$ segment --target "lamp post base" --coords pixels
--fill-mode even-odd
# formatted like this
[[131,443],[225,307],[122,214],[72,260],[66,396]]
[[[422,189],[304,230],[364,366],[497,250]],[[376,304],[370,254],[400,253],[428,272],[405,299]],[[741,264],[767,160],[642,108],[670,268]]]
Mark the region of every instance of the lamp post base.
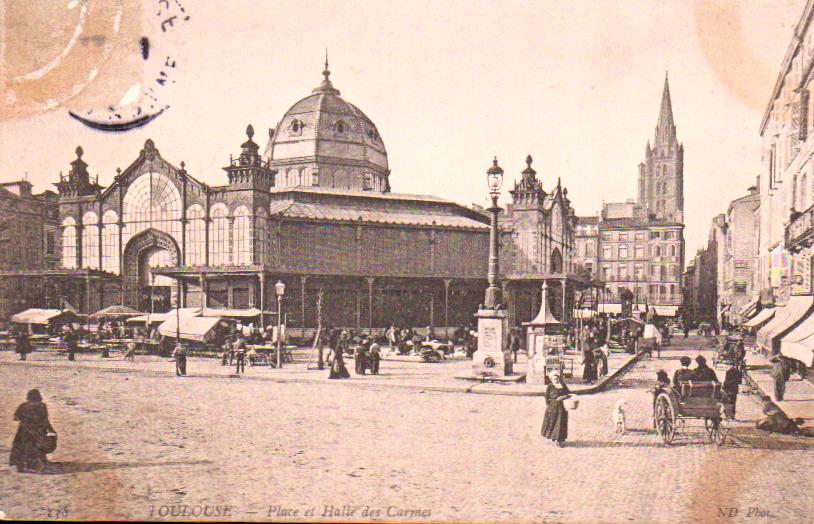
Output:
[[495,376],[500,377],[512,375],[512,360],[508,353],[508,315],[506,311],[501,309],[483,309],[478,311],[476,315],[478,319],[478,350],[473,354],[472,374],[478,376]]

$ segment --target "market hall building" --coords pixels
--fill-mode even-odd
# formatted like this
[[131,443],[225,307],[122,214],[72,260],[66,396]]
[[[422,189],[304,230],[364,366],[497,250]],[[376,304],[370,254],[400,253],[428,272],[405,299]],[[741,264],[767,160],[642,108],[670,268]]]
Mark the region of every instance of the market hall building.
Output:
[[[137,157],[125,170],[119,170],[107,188],[90,179],[82,148],[78,147],[69,172],[58,181],[62,268],[50,278],[85,283],[59,290],[73,306],[89,311],[120,303],[143,310],[165,311],[178,301],[182,306],[238,309],[257,308],[273,316],[276,309],[275,283],[281,280],[286,284],[284,311],[290,327],[315,327],[319,301],[323,325],[376,328],[391,325],[447,327],[470,325],[487,288],[489,217],[485,210],[467,207],[435,197],[392,193],[386,148],[375,124],[332,86],[327,65],[320,85],[288,110],[270,134],[262,154],[251,125],[237,155],[225,166],[228,184],[209,187],[187,172],[183,161],[176,166],[161,155],[155,143],[148,139]],[[579,278],[574,258],[575,213],[560,182],[549,192],[545,191],[528,158],[521,179],[511,191],[512,201],[500,218],[501,278],[514,324],[532,319],[538,310],[542,280],[554,281],[552,305],[556,313],[569,315],[576,291],[588,285]]]

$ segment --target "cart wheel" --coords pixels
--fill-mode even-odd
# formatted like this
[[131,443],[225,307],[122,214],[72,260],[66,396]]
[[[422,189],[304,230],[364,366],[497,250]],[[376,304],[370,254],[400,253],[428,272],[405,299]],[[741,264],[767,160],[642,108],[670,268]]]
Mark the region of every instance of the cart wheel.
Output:
[[656,416],[656,421],[658,434],[662,437],[664,443],[669,445],[673,441],[675,434],[675,421],[673,409],[668,400],[664,397],[660,397],[657,401]]

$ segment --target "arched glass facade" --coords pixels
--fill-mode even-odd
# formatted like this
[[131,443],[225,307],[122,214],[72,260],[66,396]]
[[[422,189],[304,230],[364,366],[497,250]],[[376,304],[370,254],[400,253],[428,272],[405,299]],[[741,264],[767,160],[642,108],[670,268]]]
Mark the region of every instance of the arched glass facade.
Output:
[[83,215],[82,222],[83,226],[82,235],[82,267],[90,269],[99,269],[99,236],[98,217],[96,213],[92,212],[87,212]]
[[118,214],[112,210],[108,210],[103,214],[102,223],[102,270],[116,274],[120,274],[119,230],[118,221]]
[[237,265],[248,265],[252,263],[251,239],[252,237],[250,212],[246,206],[240,206],[234,210],[233,235],[233,263]]
[[210,265],[225,265],[230,263],[229,228],[228,210],[225,204],[218,203],[212,207],[210,229]]
[[181,196],[175,184],[165,175],[149,172],[140,176],[131,183],[123,200],[123,220],[125,224],[122,241],[124,246],[134,236],[150,228],[165,232],[171,236],[180,244],[181,240],[181,215],[182,207]]
[[63,266],[66,268],[73,269],[77,267],[77,230],[75,220],[71,217],[66,217],[62,222],[63,229],[62,234],[62,254]]
[[202,206],[195,204],[187,209],[186,253],[186,265],[204,265],[206,261],[206,231],[205,213]]

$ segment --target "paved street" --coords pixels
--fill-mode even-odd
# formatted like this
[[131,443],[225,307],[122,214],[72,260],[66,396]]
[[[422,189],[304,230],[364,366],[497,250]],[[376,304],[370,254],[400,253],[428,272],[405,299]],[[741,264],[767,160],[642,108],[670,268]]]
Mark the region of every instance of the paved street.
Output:
[[[607,392],[581,397],[581,408],[572,414],[568,447],[559,450],[538,435],[544,407],[543,399],[402,390],[348,388],[329,383],[302,384],[195,377],[180,378],[84,369],[0,366],[0,393],[6,401],[0,407],[0,451],[7,455],[16,426],[11,415],[28,388],[40,386],[61,439],[47,475],[0,474],[0,509],[10,518],[165,518],[175,511],[221,511],[238,520],[320,518],[328,505],[335,507],[334,520],[366,520],[365,507],[390,520],[520,520],[586,522],[677,522],[762,520],[748,514],[760,511],[774,522],[810,522],[814,487],[811,471],[814,442],[793,438],[769,438],[750,428],[760,412],[754,396],[740,396],[738,414],[742,420],[722,449],[706,443],[703,429],[697,427],[666,448],[651,430],[649,389],[658,369],[675,370],[680,354],[696,355],[694,351],[668,351],[658,360],[641,360]],[[621,398],[628,399],[628,434],[615,436],[611,420],[612,407]]]

